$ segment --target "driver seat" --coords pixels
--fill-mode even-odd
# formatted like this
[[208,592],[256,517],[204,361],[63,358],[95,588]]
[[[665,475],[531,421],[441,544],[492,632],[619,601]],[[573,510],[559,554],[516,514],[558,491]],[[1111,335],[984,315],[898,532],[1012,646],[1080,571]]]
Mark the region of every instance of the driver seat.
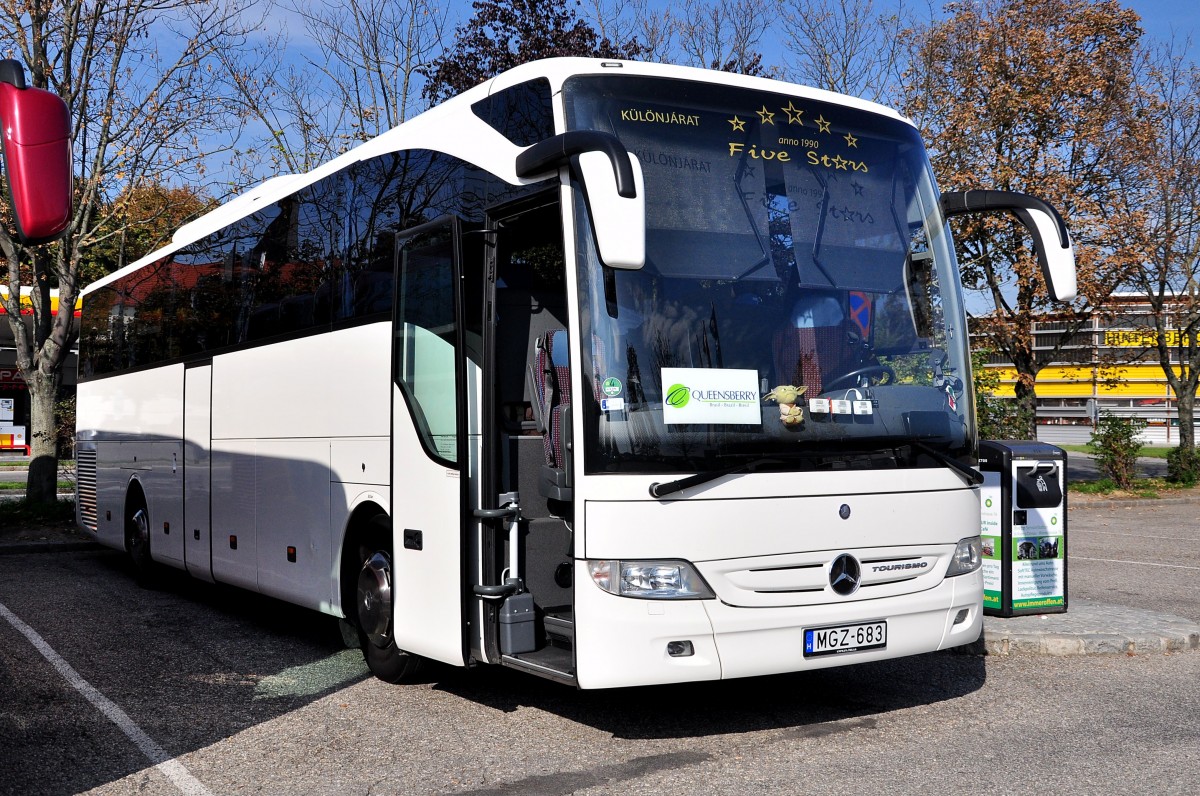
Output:
[[806,396],[811,397],[821,394],[824,384],[860,365],[861,350],[854,344],[855,338],[849,322],[845,321],[832,326],[792,327],[777,330],[773,340],[774,369],[780,384],[807,386]]

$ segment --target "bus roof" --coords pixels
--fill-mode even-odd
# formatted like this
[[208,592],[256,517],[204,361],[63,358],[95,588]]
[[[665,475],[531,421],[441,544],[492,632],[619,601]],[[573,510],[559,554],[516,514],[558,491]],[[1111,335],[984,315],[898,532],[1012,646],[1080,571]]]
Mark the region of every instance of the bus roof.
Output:
[[[593,58],[554,58],[530,62],[510,69],[355,147],[312,170],[302,174],[277,175],[253,187],[206,214],[178,228],[169,244],[84,288],[83,295],[193,243],[356,162],[407,149],[428,149],[474,162],[514,185],[538,181],[544,177],[522,178],[515,173],[516,156],[524,149],[514,144],[473,113],[470,107],[490,94],[536,78],[547,78],[555,95],[569,77],[586,74],[624,74],[703,82],[715,82],[754,90],[793,94],[798,97],[848,106],[912,124],[891,108],[873,102],[812,87],[764,78],[675,65]],[[480,160],[479,153],[490,150],[493,156]]]

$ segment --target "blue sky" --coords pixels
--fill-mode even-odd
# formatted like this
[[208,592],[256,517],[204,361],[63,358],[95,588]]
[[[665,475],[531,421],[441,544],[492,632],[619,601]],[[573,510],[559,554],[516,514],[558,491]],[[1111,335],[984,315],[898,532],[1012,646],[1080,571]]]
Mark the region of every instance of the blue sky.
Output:
[[[1147,38],[1153,38],[1163,42],[1169,41],[1173,36],[1181,46],[1189,36],[1192,40],[1189,52],[1192,61],[1200,61],[1200,30],[1197,23],[1200,13],[1196,0],[1120,0],[1121,4],[1136,11],[1142,18],[1142,25]],[[905,7],[923,12],[923,0],[902,0]],[[944,0],[927,0],[931,9],[940,10],[945,6]],[[895,6],[899,4],[896,0],[877,0],[879,7]],[[671,5],[673,0],[652,0],[663,5]]]
[[[1189,33],[1195,39],[1197,14],[1198,9],[1194,0],[1136,0],[1132,2],[1127,1],[1123,4],[1132,8],[1140,14],[1143,20],[1143,27],[1148,35],[1164,41],[1170,39],[1173,32],[1180,41]],[[1197,49],[1194,41],[1191,50],[1194,60]]]

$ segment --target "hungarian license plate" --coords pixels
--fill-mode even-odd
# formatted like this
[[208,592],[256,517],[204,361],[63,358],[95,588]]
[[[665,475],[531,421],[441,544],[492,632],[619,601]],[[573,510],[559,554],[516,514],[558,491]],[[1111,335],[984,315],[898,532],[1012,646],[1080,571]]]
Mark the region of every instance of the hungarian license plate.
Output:
[[804,630],[804,657],[848,653],[887,648],[887,623],[883,620],[873,622],[809,629]]

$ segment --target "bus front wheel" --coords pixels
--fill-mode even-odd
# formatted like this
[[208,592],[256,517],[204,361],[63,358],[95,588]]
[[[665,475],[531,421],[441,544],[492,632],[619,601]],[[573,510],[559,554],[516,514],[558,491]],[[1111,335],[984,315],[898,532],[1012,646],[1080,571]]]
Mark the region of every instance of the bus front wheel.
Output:
[[364,657],[372,673],[386,682],[399,683],[412,679],[419,673],[423,662],[420,657],[399,649],[395,644],[393,622],[393,576],[390,549],[379,545],[360,546],[360,558],[363,562],[357,579],[355,620],[359,631]]

